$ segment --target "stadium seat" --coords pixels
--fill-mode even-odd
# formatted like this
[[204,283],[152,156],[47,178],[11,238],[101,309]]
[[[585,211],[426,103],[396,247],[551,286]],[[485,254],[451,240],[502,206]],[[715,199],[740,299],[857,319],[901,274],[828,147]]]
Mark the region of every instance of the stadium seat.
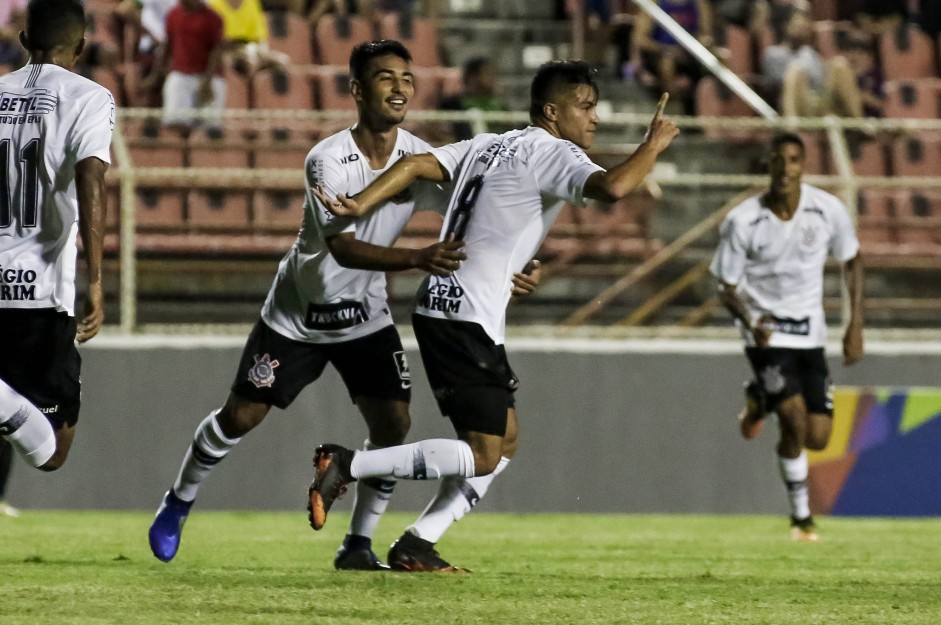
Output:
[[[849,148],[854,173],[859,176],[888,176],[890,171],[888,164],[887,149],[886,144],[877,139],[849,141]],[[827,151],[829,172],[838,172],[836,161],[832,151]]]
[[188,161],[190,167],[203,168],[248,168],[250,164],[251,146],[236,132],[217,129],[196,129],[188,139],[189,152]]
[[804,142],[805,148],[805,164],[804,171],[808,174],[825,174],[828,172],[826,159],[822,145],[825,138],[823,133],[809,132],[800,132],[798,133]]
[[858,224],[858,233],[864,252],[870,252],[874,246],[890,244],[897,242],[894,218],[894,203],[895,193],[889,190],[879,189],[864,189],[859,192],[857,200]]
[[310,28],[306,20],[298,14],[287,11],[275,11],[266,13],[269,31],[269,45],[271,49],[287,54],[293,64],[309,64],[313,63],[312,45]]
[[138,188],[137,193],[136,221],[138,227],[143,229],[152,228],[178,228],[184,226],[184,203],[183,192],[175,190],[170,190],[159,188]]
[[314,143],[307,134],[299,130],[292,130],[285,128],[275,128],[261,135],[254,144],[254,167],[260,169],[302,169],[307,155]]
[[372,26],[366,18],[355,15],[342,16],[330,15],[324,15],[317,23],[314,34],[315,45],[319,62],[325,65],[348,66],[350,53],[356,44],[369,41],[375,38]]
[[195,189],[190,191],[187,196],[187,221],[190,226],[204,228],[248,231],[250,227],[250,192],[238,190],[233,191],[224,189]]
[[417,17],[409,12],[402,11],[386,13],[380,19],[380,38],[400,41],[406,46],[413,58],[413,64],[422,67],[435,67],[441,64],[438,52],[438,40],[436,27],[433,19]]
[[252,203],[255,229],[286,231],[296,232],[301,225],[305,198],[305,193],[301,191],[256,190],[253,194]]
[[879,38],[879,52],[883,70],[886,80],[930,78],[937,76],[936,50],[931,38],[914,25],[904,25],[894,32],[882,34]]
[[920,138],[912,137],[896,139],[892,145],[892,161],[895,174],[901,176],[937,176],[941,168],[941,137],[924,134]]
[[[755,115],[751,108],[740,98],[714,78],[708,77],[698,81],[695,94],[696,108],[697,117],[750,117]],[[750,130],[744,130],[705,128],[704,133],[708,136],[734,141],[750,141],[754,139],[754,132]]]
[[253,108],[258,109],[290,109],[313,110],[314,103],[310,72],[304,67],[293,66],[283,70],[269,70],[256,73],[252,79],[253,99]]
[[130,120],[122,125],[126,135],[129,153],[133,166],[138,167],[169,167],[180,168],[186,166],[185,141],[173,132],[158,126],[146,126],[139,120]]
[[226,83],[226,92],[225,109],[247,109],[251,108],[251,97],[250,84],[248,80],[245,76],[234,70],[230,63],[225,63],[223,70],[223,77]]
[[321,110],[356,110],[356,105],[350,93],[350,77],[347,70],[329,67],[317,68],[316,81],[319,106]]
[[916,251],[925,251],[941,243],[941,192],[934,190],[906,190],[897,192],[896,196],[895,209],[896,222],[898,226],[898,240],[900,244],[916,247]]
[[414,75],[415,85],[415,91],[409,105],[409,110],[427,110],[437,108],[442,98],[443,88],[443,74],[434,68],[428,68],[413,66],[412,71]]
[[845,41],[851,33],[847,24],[842,22],[835,22],[831,20],[821,20],[814,23],[817,49],[821,56],[828,59],[841,54],[844,49]]
[[885,104],[884,113],[887,118],[899,118],[936,119],[939,114],[939,95],[941,95],[941,80],[931,78],[916,80],[894,80],[885,82]]

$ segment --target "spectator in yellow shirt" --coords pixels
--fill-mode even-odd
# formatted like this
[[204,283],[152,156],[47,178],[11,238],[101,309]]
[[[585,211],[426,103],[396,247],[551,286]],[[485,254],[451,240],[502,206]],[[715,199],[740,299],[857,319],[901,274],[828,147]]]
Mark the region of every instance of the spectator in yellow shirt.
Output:
[[226,54],[231,57],[236,70],[250,76],[259,70],[271,68],[282,68],[290,63],[290,58],[285,54],[268,48],[268,30],[266,18],[259,0],[208,0],[207,4],[223,19]]

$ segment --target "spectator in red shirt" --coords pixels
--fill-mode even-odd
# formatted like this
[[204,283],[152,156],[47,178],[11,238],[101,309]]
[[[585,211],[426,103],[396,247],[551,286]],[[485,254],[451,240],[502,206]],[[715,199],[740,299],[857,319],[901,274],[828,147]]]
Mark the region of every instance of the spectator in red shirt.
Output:
[[194,110],[219,111],[224,107],[226,89],[225,82],[221,75],[221,60],[223,49],[223,23],[221,18],[199,0],[180,0],[179,4],[169,11],[166,20],[166,46],[164,51],[163,66],[168,71],[163,90],[163,124],[186,134],[196,125],[219,126],[218,116],[195,115]]

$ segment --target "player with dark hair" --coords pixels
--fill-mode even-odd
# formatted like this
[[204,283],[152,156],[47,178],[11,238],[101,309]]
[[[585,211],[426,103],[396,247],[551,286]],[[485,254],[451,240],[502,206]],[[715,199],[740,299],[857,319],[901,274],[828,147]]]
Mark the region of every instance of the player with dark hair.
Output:
[[[583,151],[591,146],[599,120],[596,111],[598,92],[590,66],[580,61],[559,61],[541,66],[532,84],[531,126],[499,135],[488,134],[404,158],[353,199],[340,194],[332,201],[330,189],[317,192],[338,216],[380,215],[387,207],[369,213],[418,179],[454,183],[441,240],[464,239],[467,258],[450,276],[428,276],[418,291],[413,324],[426,372],[442,413],[451,419],[458,440],[432,439],[381,450],[354,451],[335,445],[319,446],[314,457],[315,477],[309,492],[312,527],[322,527],[333,502],[350,481],[378,478],[427,479],[485,476],[499,469],[508,451],[515,449],[518,430],[514,393],[517,383],[504,349],[505,317],[511,275],[524,266],[541,243],[566,201],[582,205],[587,198],[610,202],[623,197],[639,185],[652,168],[658,154],[668,146],[679,130],[662,114],[668,97],[664,94],[643,143],[629,158],[607,171],[591,162]],[[407,531],[390,550],[389,561],[411,562],[417,570],[440,559],[432,542]],[[452,513],[462,510],[460,497],[455,495]]]
[[[0,433],[31,466],[53,472],[64,464],[72,442],[80,408],[80,357],[74,342],[86,342],[97,334],[104,320],[101,264],[105,209],[104,177],[110,161],[110,146],[115,110],[109,91],[71,71],[84,47],[85,14],[80,0],[30,0],[20,41],[29,54],[29,63],[0,79],[0,323]],[[82,237],[89,286],[83,319],[77,323],[74,314],[78,234]]]
[[[242,437],[261,423],[273,406],[285,409],[304,388],[318,379],[329,362],[338,370],[368,427],[367,450],[401,444],[409,429],[410,374],[404,350],[388,309],[385,272],[416,268],[436,275],[449,275],[464,258],[460,241],[439,242],[422,249],[391,247],[414,210],[439,208],[446,196],[433,184],[414,185],[386,204],[388,209],[362,220],[334,218],[310,192],[317,185],[333,191],[362,188],[403,156],[428,150],[430,145],[401,128],[414,90],[409,53],[400,42],[385,40],[357,45],[350,56],[351,92],[358,108],[358,123],[319,142],[308,154],[305,164],[307,194],[301,231],[293,248],[284,256],[259,318],[246,344],[228,399],[200,423],[174,485],[166,494],[148,534],[152,551],[158,559],[169,562],[178,550],[182,528],[201,483]],[[365,480],[358,484],[350,530],[334,562],[341,569],[389,569],[371,550],[371,537],[396,485],[393,480]],[[531,288],[528,276],[519,276],[517,286]]]
[[794,540],[813,542],[819,539],[810,511],[807,483],[808,463],[805,449],[820,450],[827,446],[831,433],[833,410],[831,380],[825,356],[826,328],[822,301],[824,266],[829,253],[842,263],[849,294],[851,316],[843,338],[844,364],[851,365],[863,357],[863,268],[854,226],[844,205],[835,196],[801,182],[804,169],[805,147],[799,135],[781,132],[770,143],[770,185],[767,191],[748,199],[730,211],[720,229],[720,242],[710,269],[720,282],[720,298],[740,326],[755,379],[746,385],[746,405],[739,417],[742,436],[749,440],[760,433],[768,410],[777,413],[780,432],[777,453],[780,470],[788,492],[791,508],[791,535]]

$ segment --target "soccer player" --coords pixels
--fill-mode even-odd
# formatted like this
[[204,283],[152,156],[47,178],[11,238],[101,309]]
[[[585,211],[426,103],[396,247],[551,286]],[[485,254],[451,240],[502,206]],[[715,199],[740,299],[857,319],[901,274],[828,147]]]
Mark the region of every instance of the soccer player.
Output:
[[832,385],[825,356],[826,329],[823,305],[823,269],[829,253],[842,264],[850,301],[850,319],[843,337],[844,364],[851,365],[863,357],[863,270],[855,229],[845,206],[835,196],[801,182],[804,169],[805,148],[802,139],[794,133],[781,133],[770,144],[770,185],[767,191],[747,199],[728,213],[720,229],[720,242],[710,269],[720,282],[720,298],[741,329],[755,379],[746,385],[746,405],[739,417],[742,437],[750,440],[759,434],[768,411],[777,413],[780,433],[777,451],[779,468],[788,492],[791,510],[791,538],[812,543],[819,539],[808,505],[808,463],[805,449],[822,450],[827,444],[832,430]]
[[[104,320],[101,265],[105,210],[104,176],[110,161],[109,153],[115,112],[113,97],[108,90],[71,71],[84,47],[85,14],[80,0],[30,0],[20,41],[29,54],[29,64],[0,78],[0,344],[0,433],[31,466],[53,472],[64,464],[72,442],[80,408],[80,357],[74,342],[86,342],[97,334]],[[88,281],[84,316],[78,324],[74,316],[78,234],[82,237]]]
[[[427,479],[447,478],[443,490],[455,477],[485,476],[499,470],[508,451],[515,449],[518,425],[514,402],[516,379],[507,360],[504,344],[505,316],[511,278],[537,250],[565,202],[581,204],[588,198],[611,202],[626,196],[640,183],[679,130],[662,114],[668,97],[664,94],[643,143],[629,158],[607,171],[591,162],[582,150],[590,148],[599,119],[596,113],[598,90],[590,66],[580,61],[557,61],[541,66],[531,85],[531,126],[499,135],[487,134],[402,159],[355,198],[318,193],[338,215],[381,214],[384,199],[392,197],[418,179],[454,183],[441,240],[464,239],[467,258],[450,276],[429,276],[419,289],[413,323],[427,375],[442,413],[451,419],[458,440],[435,439],[379,450],[354,451],[335,445],[321,445],[314,456],[315,478],[309,491],[312,527],[322,528],[333,501],[350,482],[376,478]],[[421,565],[438,557],[432,541],[408,530],[391,549],[388,560]],[[439,511],[439,518],[460,517],[470,499],[455,491],[448,510]]]
[[[305,387],[319,378],[328,362],[338,370],[368,427],[367,449],[401,444],[409,429],[410,375],[405,353],[388,309],[385,272],[416,268],[438,275],[449,275],[465,259],[460,241],[439,242],[422,249],[390,248],[415,209],[440,207],[446,198],[434,184],[420,184],[404,190],[386,204],[386,209],[360,221],[334,217],[310,193],[317,184],[332,192],[362,188],[404,155],[430,150],[430,145],[401,128],[414,88],[409,52],[397,41],[375,41],[356,46],[350,57],[351,91],[358,108],[358,123],[318,143],[305,159],[307,198],[298,240],[282,261],[258,320],[246,343],[228,399],[199,424],[175,482],[163,499],[149,532],[150,547],[158,559],[169,562],[178,551],[182,528],[203,480],[243,437],[263,421],[273,405],[285,409]],[[389,569],[371,550],[371,537],[396,485],[393,480],[365,480],[358,484],[350,530],[333,564],[340,569]],[[531,278],[520,275],[515,283],[520,290],[531,290]]]

